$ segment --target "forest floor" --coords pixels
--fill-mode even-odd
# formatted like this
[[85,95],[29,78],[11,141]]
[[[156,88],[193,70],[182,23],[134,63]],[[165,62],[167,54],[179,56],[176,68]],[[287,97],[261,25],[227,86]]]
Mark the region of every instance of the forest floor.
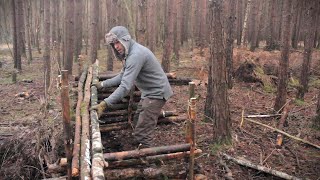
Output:
[[[264,87],[259,83],[246,83],[235,79],[233,89],[228,91],[232,126],[232,142],[227,145],[216,144],[213,140],[213,128],[211,120],[205,120],[204,109],[206,95],[207,61],[209,54],[207,48],[200,57],[199,50],[190,51],[185,48],[181,52],[179,66],[176,62],[172,63],[172,71],[176,72],[179,77],[187,77],[196,79],[197,111],[197,124],[196,128],[197,146],[204,152],[196,161],[202,172],[210,179],[224,179],[231,176],[235,179],[280,179],[270,175],[226,160],[219,154],[222,152],[241,159],[246,159],[256,164],[262,165],[304,179],[320,179],[320,150],[290,138],[284,137],[283,147],[277,148],[276,143],[277,132],[245,120],[240,128],[242,112],[246,115],[261,114],[274,114],[273,107],[275,99],[276,85],[271,83],[264,83]],[[54,56],[52,63],[53,70],[51,86],[47,98],[44,98],[43,67],[42,55],[33,50],[34,61],[29,66],[24,58],[22,65],[22,72],[18,73],[17,83],[12,83],[11,78],[13,63],[8,47],[0,45],[0,60],[3,64],[0,73],[0,179],[39,179],[52,176],[46,170],[46,163],[52,164],[60,157],[64,157],[62,122],[59,89],[55,86],[58,80],[57,73],[57,64]],[[304,101],[295,99],[296,88],[302,60],[302,50],[291,52],[290,59],[290,80],[288,90],[289,114],[283,130],[292,135],[311,142],[320,146],[320,128],[313,125],[315,115],[317,98],[320,85],[320,52],[316,50],[313,54],[312,75],[310,79],[310,87]],[[246,61],[254,62],[260,69],[258,73],[265,79],[269,76],[264,72],[275,70],[280,58],[280,51],[267,52],[259,49],[255,52],[234,48],[234,68],[238,69],[239,65]],[[156,145],[165,145],[183,143],[185,123],[158,125],[154,139]],[[181,114],[186,113],[188,97],[188,86],[173,86],[174,95],[163,108],[166,110],[174,110]],[[115,142],[122,143],[116,150],[128,150],[132,148],[129,144],[132,135],[123,129],[120,133],[107,135]],[[255,118],[255,120],[273,127],[278,127],[279,117]],[[99,54],[100,64],[100,72],[105,71],[105,50],[100,50]],[[75,107],[76,88],[72,88],[70,94],[72,101],[71,107]],[[115,62],[115,70],[119,69],[121,63]],[[74,68],[74,74],[77,75],[77,67],[75,63]],[[161,60],[161,54],[157,51],[156,56]],[[231,170],[227,176],[226,166]],[[225,162],[226,167],[221,163],[220,159]]]

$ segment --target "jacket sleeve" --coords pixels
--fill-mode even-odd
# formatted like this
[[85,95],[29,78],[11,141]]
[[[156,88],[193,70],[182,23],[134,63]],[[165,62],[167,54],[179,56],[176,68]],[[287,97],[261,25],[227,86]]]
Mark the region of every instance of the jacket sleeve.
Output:
[[115,102],[116,103],[122,99],[128,94],[136,79],[143,66],[145,58],[141,57],[140,57],[137,55],[132,55],[127,58],[126,63],[121,82],[119,86],[108,98],[104,99],[108,106],[112,106]]
[[104,87],[111,87],[118,86],[121,82],[122,77],[124,73],[124,67],[119,74],[114,77],[110,79],[108,79],[102,82],[101,85]]

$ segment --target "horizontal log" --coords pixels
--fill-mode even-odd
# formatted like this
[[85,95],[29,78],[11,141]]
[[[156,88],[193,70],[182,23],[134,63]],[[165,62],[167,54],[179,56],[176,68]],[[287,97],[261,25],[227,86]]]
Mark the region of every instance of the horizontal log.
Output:
[[[112,161],[108,162],[108,167],[106,168],[112,168],[127,167],[131,167],[135,165],[148,165],[152,163],[157,163],[157,162],[174,160],[183,159],[181,158],[187,157],[190,155],[190,151],[185,151],[187,152],[181,152],[165,154],[158,155],[152,156],[148,156],[144,158],[133,159],[118,161]],[[194,153],[195,153],[196,156],[199,156],[202,152],[202,150],[200,149],[196,149]]]
[[[100,132],[107,132],[120,130],[129,128],[131,127],[127,121],[128,121],[127,117],[120,117],[119,119],[115,118],[113,118],[111,122],[110,119],[103,120],[105,119],[99,119],[102,121],[107,125],[103,125],[103,123],[100,127]],[[175,123],[187,120],[187,117],[185,116],[171,116],[173,117],[159,118],[157,124],[164,124],[171,123]]]
[[[110,111],[121,110],[127,110],[128,108],[128,103],[118,103],[120,104],[115,104],[111,107],[108,107],[108,111],[112,112]],[[134,103],[133,105],[133,109],[136,110],[137,108],[138,103]],[[101,101],[98,101],[99,104]]]
[[[128,111],[126,110],[118,110],[120,111],[107,112],[103,113],[103,116],[105,116],[109,118],[119,116],[124,116],[128,115]],[[180,114],[175,111],[161,111],[160,116],[159,114],[159,118],[166,117],[177,116]]]
[[135,179],[141,179],[139,178],[148,179],[164,179],[165,176],[167,180],[168,179],[186,179],[186,172],[187,172],[185,164],[181,163],[183,164],[175,164],[174,166],[170,165],[162,165],[162,166],[158,168],[152,167],[130,168],[120,169],[106,169],[104,172],[108,180],[114,180]]
[[165,146],[155,147],[142,149],[138,150],[126,151],[112,153],[108,153],[104,154],[104,157],[106,161],[111,161],[124,160],[128,159],[139,158],[148,156],[152,156],[162,154],[166,154],[170,153],[181,152],[190,150],[190,144],[188,143],[189,144],[184,144]]
[[169,79],[169,83],[172,85],[188,85],[190,81],[191,83],[192,81],[192,79],[188,78],[179,78],[175,79]]
[[[112,94],[113,90],[112,92],[105,92],[99,91],[98,98],[99,100],[104,99],[108,97]],[[140,99],[141,95],[141,92],[139,91],[135,91],[134,93],[134,97],[139,97]],[[124,97],[127,98],[129,98],[129,96]]]
[[128,122],[120,122],[118,123],[105,125],[101,125],[100,127],[100,131],[101,133],[106,132],[115,131],[129,128],[130,126]]

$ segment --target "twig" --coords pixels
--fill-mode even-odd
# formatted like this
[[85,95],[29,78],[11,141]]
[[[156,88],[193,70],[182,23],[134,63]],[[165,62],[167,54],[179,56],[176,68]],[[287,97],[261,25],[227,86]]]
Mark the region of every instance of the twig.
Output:
[[274,175],[274,176],[289,180],[301,180],[300,178],[293,176],[290,175],[280,171],[274,170],[270,168],[264,167],[266,166],[257,165],[243,158],[240,159],[232,157],[224,153],[221,154],[226,158],[226,159],[231,160],[237,163],[238,164],[255,169],[260,171]]
[[248,115],[244,117],[246,118],[264,118],[273,117],[280,116],[283,114],[272,114],[268,115]]
[[266,160],[262,160],[264,161],[260,164],[262,165],[266,162],[273,153],[275,149],[273,149],[271,153],[264,159]]
[[278,132],[282,134],[287,136],[288,137],[298,141],[300,141],[304,143],[312,146],[318,149],[320,149],[320,146],[312,143],[308,141],[302,139],[291,135],[283,131],[273,127],[267,125],[260,122],[258,122],[254,120],[246,118],[244,118],[250,122],[263,126]]
[[220,156],[219,161],[219,163],[225,168],[226,174],[225,173],[224,177],[229,180],[234,180],[232,173],[232,172],[225,162],[224,162],[222,158]]

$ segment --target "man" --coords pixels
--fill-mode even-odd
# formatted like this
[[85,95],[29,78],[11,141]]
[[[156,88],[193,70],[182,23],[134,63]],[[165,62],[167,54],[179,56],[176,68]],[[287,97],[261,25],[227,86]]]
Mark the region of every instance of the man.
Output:
[[152,137],[161,109],[173,93],[170,86],[168,79],[161,66],[152,52],[147,48],[134,41],[125,27],[117,26],[111,29],[109,33],[105,36],[107,44],[110,44],[114,51],[114,54],[118,60],[122,60],[123,64],[122,72],[113,78],[94,84],[99,89],[103,87],[107,87],[118,86],[118,88],[107,98],[99,104],[91,108],[98,110],[98,114],[100,117],[102,113],[107,107],[111,107],[127,95],[134,84],[142,92],[141,97],[141,101],[139,102],[137,110],[135,114],[133,123],[134,127],[134,135],[135,139],[141,148],[151,147],[152,143]]

